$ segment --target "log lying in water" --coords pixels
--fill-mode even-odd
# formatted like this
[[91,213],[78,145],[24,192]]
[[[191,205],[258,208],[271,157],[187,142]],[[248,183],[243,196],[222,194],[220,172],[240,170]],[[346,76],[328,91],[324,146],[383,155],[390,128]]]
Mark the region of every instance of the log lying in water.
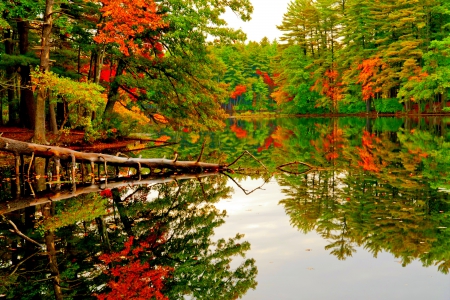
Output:
[[162,177],[156,176],[149,176],[137,181],[135,178],[118,178],[118,181],[113,182],[109,181],[108,183],[104,182],[99,183],[86,186],[77,186],[76,190],[62,190],[58,192],[41,192],[34,196],[22,197],[9,201],[0,203],[0,215],[12,212],[21,209],[32,206],[40,205],[72,198],[85,194],[92,193],[97,193],[107,189],[119,188],[124,186],[135,185],[149,185],[162,184],[180,180],[193,179],[199,179],[206,177],[215,176],[221,173],[214,172],[204,173],[197,174],[174,175]]
[[72,163],[79,162],[90,162],[92,166],[94,163],[108,165],[124,167],[132,167],[137,169],[139,174],[142,167],[153,169],[169,169],[175,171],[189,171],[193,172],[204,171],[225,171],[229,168],[225,165],[210,163],[200,162],[201,154],[197,161],[178,161],[176,157],[173,160],[161,158],[130,158],[98,153],[88,153],[80,152],[62,147],[50,146],[24,142],[6,138],[0,136],[0,151],[4,151],[12,153],[17,156],[20,155],[28,155],[33,157],[52,158],[58,158],[61,160],[71,161]]

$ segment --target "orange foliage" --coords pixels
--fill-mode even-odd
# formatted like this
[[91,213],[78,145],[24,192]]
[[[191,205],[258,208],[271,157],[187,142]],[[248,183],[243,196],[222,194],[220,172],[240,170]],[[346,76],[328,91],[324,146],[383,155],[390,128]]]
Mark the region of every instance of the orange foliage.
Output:
[[235,99],[239,96],[240,96],[244,93],[246,92],[247,88],[245,85],[237,85],[235,88],[235,89],[232,93],[230,97],[234,99]]
[[165,142],[171,139],[171,137],[169,136],[164,135],[156,139],[155,146],[158,146],[164,144],[164,142]]
[[409,80],[411,80],[419,82],[423,80],[425,78],[429,76],[430,75],[426,72],[422,72],[422,68],[421,67],[417,67],[415,70],[415,75],[410,77]]
[[379,167],[376,163],[375,158],[372,152],[372,150],[374,147],[374,141],[375,143],[379,143],[381,142],[375,135],[368,132],[369,131],[365,131],[363,132],[362,141],[362,148],[356,147],[359,151],[360,161],[358,161],[358,165],[362,167],[365,170],[377,172],[381,171]]
[[283,142],[288,139],[293,135],[293,131],[285,129],[279,126],[277,126],[275,130],[273,132],[269,137],[265,139],[264,144],[265,145],[261,146],[256,150],[259,152],[266,150],[273,144],[274,147],[279,148],[283,146]]
[[163,15],[158,12],[158,7],[153,0],[102,0],[103,7],[100,10],[105,21],[97,26],[100,26],[98,34],[94,39],[97,43],[106,43],[104,44],[114,43],[118,44],[121,52],[127,56],[131,53],[138,54],[142,54],[155,46],[155,42],[145,41],[140,44],[136,41],[138,36],[148,30],[156,31],[167,26],[162,19]]
[[169,122],[167,118],[164,116],[160,114],[155,113],[157,114],[153,114],[153,118],[158,122],[160,123],[167,124]]
[[337,101],[341,100],[343,96],[342,93],[342,82],[338,82],[339,74],[336,70],[332,70],[328,69],[330,70],[325,71],[323,78],[317,80],[311,88],[312,91],[316,91],[330,99],[333,103],[334,106]]
[[237,135],[235,136],[240,139],[243,138],[247,137],[247,131],[244,129],[240,127],[235,124],[232,124],[230,128],[232,132],[233,132]]
[[373,88],[374,84],[373,80],[382,65],[382,61],[377,57],[369,59],[363,60],[363,62],[357,66],[360,71],[357,83],[361,83],[362,87],[362,92],[363,100],[365,101],[375,97],[375,93],[379,90]]
[[330,134],[322,135],[320,141],[310,141],[310,144],[315,147],[316,150],[320,153],[324,153],[326,159],[330,161],[338,158],[340,149],[344,148],[344,143],[343,133],[342,129],[338,128],[335,126]]
[[272,93],[271,94],[272,99],[275,100],[278,105],[284,103],[288,102],[293,100],[293,97],[281,89],[279,89]]

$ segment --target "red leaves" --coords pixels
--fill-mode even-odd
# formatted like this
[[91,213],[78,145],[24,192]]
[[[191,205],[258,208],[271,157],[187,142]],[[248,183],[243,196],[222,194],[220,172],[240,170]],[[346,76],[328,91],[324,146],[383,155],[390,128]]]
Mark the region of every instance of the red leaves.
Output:
[[269,76],[267,72],[263,72],[258,69],[256,70],[256,74],[257,74],[263,77],[264,83],[267,84],[270,89],[273,89],[276,85],[273,79]]
[[240,96],[247,91],[247,87],[244,85],[237,85],[235,88],[235,89],[232,93],[230,97],[234,99],[235,99],[239,96]]
[[382,61],[377,57],[369,59],[364,60],[361,64],[358,65],[358,70],[360,70],[357,83],[362,83],[362,92],[363,100],[365,101],[375,97],[375,92],[379,91],[373,88],[374,84],[373,80],[376,75],[378,71],[382,66]]
[[104,272],[113,277],[107,284],[111,290],[110,293],[97,295],[97,299],[105,300],[122,299],[157,299],[162,300],[168,298],[161,293],[164,286],[164,279],[168,277],[172,268],[165,266],[152,266],[147,262],[141,262],[139,255],[144,253],[147,254],[151,248],[165,242],[164,237],[157,235],[151,235],[141,242],[133,249],[134,242],[134,238],[130,237],[124,244],[124,248],[122,251],[109,254],[102,254],[99,259],[107,265],[112,264],[115,265]]
[[162,15],[158,13],[158,8],[153,0],[102,0],[103,6],[101,9],[102,15],[106,21],[99,25],[100,29],[98,35],[93,39],[99,43],[117,43],[121,52],[127,56],[131,53],[140,54],[151,48],[156,48],[157,43],[146,43],[138,44],[135,39],[149,29],[153,31],[163,28],[167,26],[162,19]]
[[231,131],[235,133],[237,138],[241,139],[247,137],[247,131],[244,129],[240,127],[235,124],[234,124],[230,126]]
[[111,198],[113,197],[112,193],[110,189],[107,189],[103,190],[101,193],[100,191],[100,196],[101,196],[105,198]]

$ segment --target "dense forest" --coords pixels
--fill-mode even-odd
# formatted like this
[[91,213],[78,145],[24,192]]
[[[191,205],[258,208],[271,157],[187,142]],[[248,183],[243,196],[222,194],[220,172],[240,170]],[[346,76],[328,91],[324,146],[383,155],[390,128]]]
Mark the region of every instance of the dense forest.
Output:
[[[322,113],[359,113],[364,112],[391,113],[434,113],[446,110],[449,78],[448,69],[449,24],[450,20],[447,1],[375,1],[293,0],[289,5],[282,23],[278,27],[283,33],[279,41],[270,43],[266,39],[260,42],[217,47],[213,50],[226,65],[226,73],[221,78],[234,89],[230,97],[230,104],[235,104],[237,109],[275,109],[282,112],[299,114]],[[262,89],[257,81],[265,83],[265,95],[261,96]]]
[[230,113],[258,113],[270,111],[293,114],[350,113],[435,113],[447,110],[448,76],[448,56],[450,15],[447,1],[400,2],[387,0],[375,1],[294,0],[290,3],[279,28],[283,34],[278,41],[245,41],[245,32],[228,28],[221,16],[225,9],[231,9],[243,20],[249,20],[253,9],[249,0],[225,2],[205,1],[101,1],[1,1],[0,29],[2,37],[0,49],[0,97],[1,123],[35,129],[34,141],[45,142],[45,129],[55,132],[69,128],[84,129],[86,141],[129,134],[138,124],[141,131],[151,124],[167,124],[175,128],[216,128],[223,125],[223,119]]
[[214,80],[218,60],[210,52],[208,46],[214,38],[219,44],[246,39],[243,31],[228,29],[225,22],[220,16],[228,6],[243,20],[248,20],[253,8],[248,0],[227,2],[207,1],[188,2],[184,1],[67,1],[57,2],[49,1],[4,1],[0,2],[2,41],[0,60],[1,74],[1,98],[2,122],[34,128],[34,141],[45,142],[45,125],[54,132],[67,128],[79,128],[85,130],[87,140],[94,140],[106,136],[125,135],[138,124],[167,123],[175,127],[179,125],[212,128],[223,124],[223,111],[220,105],[227,96],[227,90],[222,83]]

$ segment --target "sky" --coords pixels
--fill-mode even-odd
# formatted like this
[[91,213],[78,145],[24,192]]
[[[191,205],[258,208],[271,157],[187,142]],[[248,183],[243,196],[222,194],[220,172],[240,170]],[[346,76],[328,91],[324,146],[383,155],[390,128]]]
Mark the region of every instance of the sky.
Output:
[[232,11],[227,11],[224,17],[230,27],[238,29],[241,28],[247,35],[247,39],[250,41],[255,41],[259,42],[263,37],[267,37],[271,41],[281,36],[281,32],[275,27],[281,24],[284,14],[286,13],[288,4],[291,0],[252,0],[252,2],[254,9],[252,16],[252,20],[248,22],[242,22]]

